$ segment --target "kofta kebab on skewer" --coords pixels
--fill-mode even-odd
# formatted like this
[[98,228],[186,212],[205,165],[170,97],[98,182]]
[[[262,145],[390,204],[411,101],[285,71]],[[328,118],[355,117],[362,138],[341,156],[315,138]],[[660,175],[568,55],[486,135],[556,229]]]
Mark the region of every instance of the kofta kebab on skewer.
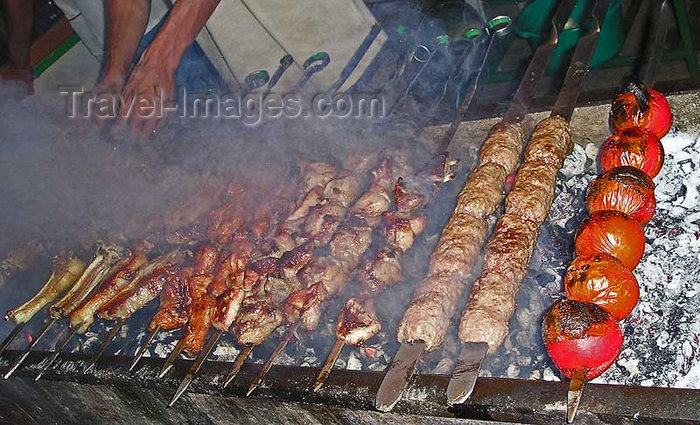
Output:
[[[487,351],[493,353],[502,343],[508,332],[508,322],[515,308],[515,298],[519,288],[526,275],[541,225],[546,219],[553,201],[557,174],[563,165],[565,158],[573,148],[569,126],[583,82],[588,71],[588,65],[597,44],[600,27],[607,11],[608,1],[598,0],[594,6],[592,17],[594,27],[590,33],[582,37],[575,49],[569,69],[550,117],[540,121],[532,133],[530,141],[524,153],[524,161],[518,170],[513,188],[505,199],[505,213],[501,216],[485,249],[481,275],[473,285],[470,296],[461,318],[459,326],[459,337],[463,346],[447,391],[448,404],[464,402],[471,393]],[[481,350],[474,349],[480,345]]]
[[[574,242],[574,249],[577,256],[570,265],[564,279],[565,299],[557,300],[544,315],[542,325],[542,338],[548,354],[563,376],[570,379],[567,401],[567,422],[573,422],[582,395],[583,383],[600,375],[615,362],[623,343],[623,333],[618,323],[631,313],[639,300],[639,286],[632,271],[642,258],[645,245],[643,226],[652,218],[656,207],[653,178],[661,171],[664,154],[660,139],[671,129],[672,115],[667,101],[660,93],[647,87],[635,77],[628,77],[623,81],[621,93],[613,100],[610,116],[610,126],[615,133],[603,144],[600,154],[601,175],[590,183],[586,196],[586,205],[589,216],[579,227]],[[653,49],[659,50],[665,39],[670,13],[668,2],[664,1],[657,19]],[[655,54],[652,49],[642,74],[648,85],[653,84]]]
[[[537,48],[520,84],[513,101],[502,122],[493,127],[482,147],[478,165],[472,172],[459,195],[456,206],[430,258],[428,274],[419,286],[400,323],[398,336],[401,346],[386,374],[377,395],[376,406],[381,411],[391,410],[398,400],[416,368],[419,358],[425,349],[432,350],[441,345],[463,289],[466,280],[480,252],[486,237],[489,217],[502,201],[506,177],[515,170],[524,140],[524,127],[519,122],[526,114],[540,78],[545,70],[558,39],[558,34],[563,28],[576,1],[563,1],[559,5],[552,19],[552,32],[548,41]],[[486,349],[485,344],[476,342],[477,368]]]

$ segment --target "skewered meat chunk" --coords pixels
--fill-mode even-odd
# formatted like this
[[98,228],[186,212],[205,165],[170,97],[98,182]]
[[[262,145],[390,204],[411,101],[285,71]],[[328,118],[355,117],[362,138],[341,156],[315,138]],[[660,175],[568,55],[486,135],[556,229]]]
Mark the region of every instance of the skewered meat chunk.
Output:
[[347,344],[359,346],[376,334],[381,330],[381,325],[374,310],[374,301],[372,297],[366,300],[359,300],[355,298],[349,298],[340,313],[336,326],[336,334],[337,338]]
[[374,219],[378,219],[383,211],[388,211],[391,205],[391,200],[388,194],[376,187],[372,187],[369,191],[362,195],[354,204],[350,211],[351,215],[365,220]]
[[230,288],[217,299],[216,308],[212,320],[212,326],[218,330],[223,331],[227,331],[235,319],[240,309],[242,303],[245,297],[245,292],[239,288]]
[[343,267],[348,272],[356,267],[359,263],[364,252],[368,249],[372,242],[372,227],[364,225],[356,225],[354,226],[344,226],[338,231],[329,245],[331,257],[339,261]]
[[342,290],[343,283],[346,279],[347,273],[342,264],[339,260],[331,256],[317,257],[299,271],[299,280],[306,288],[319,283],[324,293],[333,296]]
[[406,216],[396,213],[389,213],[385,215],[385,222],[382,228],[382,236],[390,246],[397,248],[403,252],[405,252],[412,247],[416,236],[423,232],[427,223],[427,217],[423,215],[416,215]]
[[[401,343],[423,341],[427,350],[433,350],[442,344],[450,322],[466,282],[486,237],[487,225],[484,215],[485,211],[494,211],[502,199],[501,190],[504,184],[502,179],[515,169],[521,152],[524,136],[522,124],[499,123],[491,130],[481,150],[479,166],[489,163],[502,167],[504,172],[486,172],[487,167],[482,167],[478,173],[470,175],[460,193],[452,216],[444,228],[435,250],[431,255],[428,274],[420,284],[399,325],[398,338]],[[474,187],[490,188],[491,193],[500,195],[490,198],[491,204],[485,204],[488,198],[476,198],[469,195]]]
[[302,179],[302,188],[304,194],[317,187],[323,187],[336,176],[336,168],[330,164],[323,162],[312,162],[301,166],[303,178]]
[[183,351],[187,356],[196,356],[203,349],[206,337],[212,324],[212,318],[214,314],[216,306],[216,298],[211,295],[207,294],[198,298],[192,300],[188,309],[188,315],[189,319],[184,334],[182,338],[184,342]]
[[117,263],[123,256],[124,252],[121,248],[114,246],[107,246],[99,245],[94,259],[85,270],[78,280],[64,296],[63,298],[49,308],[51,317],[55,319],[66,317],[83,302],[83,301],[92,291],[108,274],[113,265]]
[[212,282],[209,286],[208,291],[215,296],[219,296],[235,283],[242,284],[243,277],[243,273],[254,251],[254,244],[249,234],[245,233],[235,238],[229,254],[224,255],[213,276]]
[[401,251],[396,248],[386,246],[379,249],[372,260],[365,263],[358,271],[357,278],[362,286],[362,291],[366,293],[376,293],[403,280],[402,270],[400,261]]
[[85,270],[85,263],[81,260],[71,254],[66,254],[54,258],[52,271],[46,283],[34,297],[25,303],[7,312],[5,318],[11,320],[17,325],[28,322],[31,318],[43,308],[57,298],[66,290],[75,283]]
[[103,283],[100,289],[77,309],[70,314],[70,323],[72,327],[76,328],[78,333],[82,334],[90,327],[94,320],[95,314],[100,307],[108,302],[131,282],[136,278],[136,272],[147,263],[147,259],[146,255],[140,252],[135,252],[129,257],[127,257],[116,265],[116,272]]
[[175,279],[170,279],[165,282],[163,289],[160,295],[160,304],[158,310],[149,324],[148,331],[153,332],[159,327],[164,330],[172,330],[177,329],[183,326],[187,323],[187,312],[189,300],[187,293],[186,282],[192,276],[193,270],[190,266],[182,269]]
[[196,252],[194,258],[194,264],[195,264],[193,273],[196,275],[210,275],[214,273],[217,263],[219,255],[219,251],[211,245],[205,244],[200,247]]
[[565,119],[555,116],[541,121],[533,132],[531,146],[526,153],[525,162],[521,168],[524,172],[518,172],[513,189],[507,196],[505,213],[499,220],[493,235],[486,247],[482,275],[475,285],[461,319],[459,337],[462,342],[486,342],[490,352],[494,352],[508,333],[508,321],[515,307],[515,296],[526,274],[538,234],[539,226],[546,217],[552,202],[556,174],[571,146],[571,134]]
[[349,175],[344,177],[334,179],[328,182],[324,188],[323,193],[323,197],[330,202],[341,206],[347,209],[360,194],[362,189],[360,180],[354,175]]
[[283,319],[282,313],[269,298],[265,298],[245,299],[231,331],[237,336],[237,341],[241,344],[259,345],[282,323]]
[[338,204],[332,203],[328,203],[310,212],[305,221],[304,228],[306,235],[318,246],[326,245],[330,241],[346,213],[346,208]]
[[178,266],[173,264],[168,264],[155,270],[141,279],[138,284],[126,290],[121,292],[98,310],[97,317],[107,320],[126,320],[135,312],[157,297],[164,287],[166,282],[177,279],[178,274],[180,270]]

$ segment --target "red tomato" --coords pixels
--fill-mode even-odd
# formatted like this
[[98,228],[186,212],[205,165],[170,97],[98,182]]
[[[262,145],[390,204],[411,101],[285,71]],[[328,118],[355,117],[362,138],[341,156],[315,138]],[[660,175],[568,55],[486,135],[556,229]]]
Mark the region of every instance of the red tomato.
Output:
[[646,130],[639,128],[632,128],[616,133],[609,137],[603,145],[600,154],[600,162],[603,173],[616,167],[623,166],[631,166],[640,169],[652,178],[658,174],[662,167],[664,159],[664,152],[662,144],[654,134]]
[[611,125],[615,132],[635,127],[645,128],[655,134],[659,139],[666,135],[672,125],[672,115],[669,104],[664,96],[656,90],[648,89],[638,80],[630,80],[625,84],[624,91],[613,100],[610,116]]
[[618,259],[608,254],[602,253],[591,256],[578,257],[572,262],[567,271],[564,281],[564,288],[567,296],[570,300],[593,303],[611,313],[617,320],[621,320],[628,316],[637,304],[639,297],[639,288],[637,280],[630,270],[625,267]]
[[623,213],[616,211],[598,211],[593,213],[580,225],[575,238],[575,251],[578,256],[585,256],[603,253],[607,253],[615,257],[630,270],[634,269],[643,256],[645,245],[644,233],[639,223]]
[[585,370],[584,380],[593,379],[602,374],[616,359],[619,354],[623,341],[623,336],[618,324],[612,315],[594,304],[567,300],[557,300],[544,315],[542,326],[542,337],[548,354],[555,365],[565,377],[570,378],[578,370]]
[[651,178],[640,170],[629,166],[614,168],[593,180],[588,187],[586,199],[587,209],[589,213],[606,210],[615,210],[625,213],[642,224],[647,224],[654,214],[656,205],[654,194],[654,184]]

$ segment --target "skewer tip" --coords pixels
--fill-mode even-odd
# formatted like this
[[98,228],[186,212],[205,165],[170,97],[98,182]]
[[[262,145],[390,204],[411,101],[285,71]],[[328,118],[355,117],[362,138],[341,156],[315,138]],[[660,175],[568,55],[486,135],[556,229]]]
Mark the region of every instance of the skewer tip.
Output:
[[567,423],[573,423],[581,398],[583,387],[584,379],[586,372],[585,370],[578,370],[572,376],[568,390],[567,399]]
[[188,373],[180,384],[168,405],[168,407],[172,407],[177,401],[185,392],[191,383],[194,377],[193,373]]

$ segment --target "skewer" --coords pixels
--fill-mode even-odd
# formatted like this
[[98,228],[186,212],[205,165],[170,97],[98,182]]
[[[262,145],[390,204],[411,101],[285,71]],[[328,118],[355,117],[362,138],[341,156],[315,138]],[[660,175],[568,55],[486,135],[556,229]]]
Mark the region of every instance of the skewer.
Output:
[[70,332],[64,339],[60,345],[58,346],[42,368],[38,375],[35,377],[35,381],[38,381],[43,375],[54,363],[61,353],[65,348],[69,342],[77,332],[77,328],[71,328]]
[[[576,2],[568,1],[561,2],[552,19],[552,30],[549,40],[538,47],[533,56],[527,68],[511,105],[505,113],[503,122],[519,122],[527,113],[538,84],[549,62],[551,56],[558,42],[559,33],[563,28]],[[447,393],[448,404],[457,404],[465,402],[473,391],[482,364],[488,352],[488,345],[481,342],[463,342],[461,351],[454,369],[453,375],[448,386]]]
[[223,334],[223,330],[217,330],[208,341],[190,369],[182,381],[168,405],[168,407],[172,407],[174,404],[187,389],[204,362],[215,346]]
[[116,322],[115,326],[111,329],[108,335],[101,345],[96,353],[89,359],[88,364],[84,371],[86,373],[93,369],[97,361],[99,360],[106,349],[124,325],[126,320],[121,319]]
[[10,367],[6,373],[3,376],[4,379],[8,379],[14,372],[24,361],[30,353],[38,343],[46,334],[53,326],[59,319],[51,319],[44,327],[40,332],[26,348]]
[[388,370],[387,371],[378,391],[375,404],[376,408],[380,411],[387,412],[391,410],[399,400],[408,383],[416,371],[418,361],[425,349],[425,343],[421,342],[415,343],[402,343]]
[[328,355],[325,361],[321,370],[318,375],[314,384],[313,391],[315,392],[319,390],[323,385],[325,381],[331,372],[334,365],[342,351],[345,345],[344,340],[336,339],[335,343],[332,349]]
[[299,320],[287,330],[284,337],[280,341],[273,352],[268,359],[253,381],[246,394],[246,398],[248,396],[258,388],[271,368],[274,362],[279,355],[285,348],[288,343],[293,339],[295,334],[301,323]]
[[181,338],[169,356],[166,360],[157,378],[163,378],[173,366],[175,362],[178,358],[183,350],[185,346],[186,340],[183,338]]
[[567,423],[572,423],[573,421],[579,405],[582,393],[584,380],[586,373],[586,369],[580,369],[575,371],[571,378],[567,396]]
[[16,325],[12,332],[7,336],[0,347],[0,356],[3,356],[2,355],[7,348],[22,330],[26,324],[26,322],[23,322],[17,325]]
[[[663,48],[667,33],[668,27],[672,18],[669,2],[668,0],[663,0],[660,4],[659,15],[655,23],[655,27],[653,30],[653,37],[647,59],[636,72],[649,84],[653,84],[655,76],[656,63]],[[586,372],[585,369],[575,371],[571,378],[567,396],[567,423],[573,423],[581,399]],[[561,99],[558,99],[554,109],[564,111],[559,114],[568,120],[570,120],[573,109],[572,101],[563,100],[559,106]],[[595,47],[602,19],[603,18],[599,18],[597,30],[591,35],[595,37],[592,42],[591,51]],[[580,90],[580,83],[573,99],[574,104]],[[578,46],[574,55],[573,61],[577,60]],[[605,3],[607,8],[607,3],[601,0],[597,3]],[[569,76],[567,73],[567,80]]]
[[145,353],[150,345],[151,345],[155,337],[161,330],[161,326],[159,324],[153,332],[150,332],[149,336],[139,348],[136,353],[134,358],[129,368],[130,373],[133,370]]
[[265,98],[267,97],[278,82],[287,69],[294,63],[293,57],[289,54],[285,54],[280,60],[280,64],[278,68],[272,76],[271,76],[266,89],[262,97]]
[[297,91],[304,87],[310,79],[312,75],[323,70],[330,63],[331,59],[328,53],[324,52],[317,52],[306,60],[303,65],[303,74],[294,87],[293,91]]
[[249,358],[254,348],[254,345],[247,345],[239,354],[234,362],[232,367],[226,376],[223,388],[226,388],[233,380],[237,375],[245,361]]
[[482,57],[482,61],[474,78],[473,83],[466,94],[451,124],[447,131],[443,136],[439,144],[439,150],[442,151],[446,150],[455,134],[466,112],[470,105],[476,90],[479,81],[484,69],[492,47],[496,38],[502,38],[510,32],[511,28],[511,18],[507,16],[499,16],[490,20],[486,25],[485,32],[489,38]]

